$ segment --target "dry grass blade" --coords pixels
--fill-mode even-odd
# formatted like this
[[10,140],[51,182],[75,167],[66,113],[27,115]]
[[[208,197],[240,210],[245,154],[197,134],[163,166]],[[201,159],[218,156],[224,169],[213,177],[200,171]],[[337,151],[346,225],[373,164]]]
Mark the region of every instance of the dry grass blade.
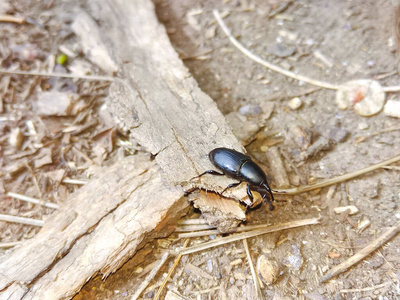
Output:
[[0,22],[8,22],[21,24],[25,23],[25,18],[12,16],[13,15],[0,15]]
[[400,86],[390,86],[388,87],[383,87],[383,91],[386,92],[396,92],[400,91]]
[[[167,275],[162,283],[153,300],[157,300],[160,298],[161,294],[167,283],[167,282],[176,268],[182,257],[182,255],[183,254],[179,253],[173,265],[169,271]],[[189,242],[189,239],[186,239],[184,243],[183,248],[186,248]]]
[[53,77],[67,78],[78,79],[92,80],[99,81],[112,81],[115,79],[112,77],[106,76],[86,75],[67,74],[63,73],[51,73],[33,72],[19,71],[15,70],[15,71],[4,70],[0,69],[0,73],[14,75],[27,75],[32,76]]
[[198,225],[187,225],[180,227],[176,227],[175,232],[189,232],[198,231],[202,230],[215,229],[215,227],[210,226],[206,224],[202,224]]
[[180,251],[182,255],[193,253],[211,248],[236,241],[264,234],[283,230],[303,226],[319,224],[320,222],[318,218],[311,218],[313,219],[308,219],[289,222],[270,226],[270,227],[242,233],[229,236],[217,239],[190,247],[187,248]]
[[[246,48],[237,40],[233,36],[230,32],[217,10],[213,10],[213,13],[219,25],[230,40],[234,46],[235,46],[244,54],[254,61],[274,71],[282,74],[286,76],[297,80],[306,82],[310,84],[328,89],[338,90],[341,85],[338,85],[313,79],[302,75],[296,74],[272,64],[264,60],[258,56],[254,54]],[[383,92],[396,92],[400,91],[400,86],[391,86],[387,87],[383,87]]]
[[338,265],[333,268],[325,275],[320,278],[320,282],[325,282],[329,280],[335,276],[345,271],[352,266],[370,254],[392,238],[400,231],[400,222],[393,227],[388,230],[357,253],[345,261]]
[[36,204],[50,208],[54,209],[58,209],[58,205],[53,203],[41,201],[41,200],[23,195],[11,192],[8,192],[7,195],[13,198],[23,201]]
[[21,243],[22,242],[9,242],[7,243],[0,243],[0,249],[10,248],[15,246]]
[[88,182],[87,181],[74,179],[65,179],[61,182],[69,184],[84,185]]
[[153,269],[141,284],[132,297],[131,300],[137,300],[148,285],[151,281],[156,276],[158,272],[165,263],[169,257],[169,253],[168,251],[164,253],[161,258],[158,262]]
[[236,40],[232,35],[217,10],[213,10],[214,15],[218,23],[224,32],[228,37],[233,44],[244,54],[253,60],[262,65],[274,71],[282,74],[288,77],[293,78],[297,80],[302,81],[321,87],[336,90],[341,86],[333,84],[312,79],[305,76],[296,74],[292,72],[286,70],[270,63],[264,60],[251,52]]
[[208,222],[204,219],[189,219],[185,220],[182,220],[178,221],[178,224],[181,225],[202,225],[207,224],[208,226]]
[[254,286],[256,291],[257,299],[262,300],[263,298],[262,292],[260,287],[259,280],[257,275],[252,261],[247,239],[243,239],[243,242],[245,249],[247,257],[250,267],[253,278]]
[[365,168],[352,172],[332,178],[325,180],[321,182],[296,188],[276,190],[273,190],[274,193],[279,194],[294,195],[306,192],[328,186],[332,185],[352,179],[359,176],[378,169],[395,162],[400,161],[400,155],[399,155],[392,158]]
[[[206,230],[195,232],[184,233],[178,234],[178,238],[187,238],[204,236],[221,234],[221,232],[217,229],[213,229],[211,230]],[[271,226],[271,224],[260,224],[258,225],[249,225],[235,228],[230,231],[224,232],[224,234],[229,234],[243,232],[264,228]]]
[[356,293],[360,292],[371,291],[373,290],[382,288],[387,286],[388,285],[392,284],[392,282],[388,281],[381,284],[369,287],[356,289],[344,289],[340,290],[340,293]]
[[41,227],[44,225],[44,221],[40,220],[22,217],[14,216],[10,215],[0,214],[0,221],[2,221],[16,223]]

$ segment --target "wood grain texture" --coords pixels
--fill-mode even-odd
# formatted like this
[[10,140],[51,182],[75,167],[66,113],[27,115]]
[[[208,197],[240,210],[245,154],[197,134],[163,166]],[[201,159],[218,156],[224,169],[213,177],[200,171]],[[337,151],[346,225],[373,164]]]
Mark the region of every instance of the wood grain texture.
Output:
[[[149,1],[108,0],[102,2],[101,8],[97,11],[99,20],[114,20],[106,34],[111,45],[120,45],[111,51],[121,67],[120,73],[124,75],[123,79],[115,81],[111,89],[108,105],[114,115],[141,145],[147,148],[156,158],[157,163],[161,166],[166,178],[174,184],[179,184],[201,173],[206,169],[213,168],[208,158],[208,153],[213,149],[219,146],[229,147],[242,151],[242,147],[235,137],[213,100],[201,90],[172,47],[163,26],[159,24],[154,12],[153,4]],[[128,39],[130,43],[120,43]]]
[[[145,243],[154,238],[171,232],[166,224],[176,222],[188,205],[181,189],[170,186],[163,180],[158,166],[146,158],[138,157],[128,157],[113,166],[101,171],[99,177],[93,179],[70,197],[62,209],[51,216],[40,233],[3,258],[0,264],[0,291],[10,286],[8,293],[24,290],[27,292],[22,299],[59,299],[71,297],[80,289],[82,285],[100,270],[105,278],[117,269]],[[30,282],[35,282],[33,286],[28,288]],[[165,228],[164,231],[154,229],[158,228]],[[1,293],[0,299],[6,299]]]
[[[233,180],[225,177],[205,176],[190,183],[189,179],[207,170],[216,168],[209,162],[208,153],[213,149],[221,146],[243,151],[244,149],[233,134],[230,127],[212,99],[202,91],[171,45],[164,27],[158,21],[154,13],[153,3],[149,1],[110,0],[101,2],[90,0],[90,5],[93,14],[107,29],[104,33],[113,57],[121,68],[119,72],[121,79],[115,80],[111,87],[107,104],[109,109],[125,131],[130,133],[133,139],[153,154],[164,175],[165,179],[173,185],[181,185],[187,190],[193,187],[199,187],[209,191],[221,192]],[[229,202],[223,210],[229,209],[229,217],[214,210],[220,216],[226,216],[231,221],[221,220],[221,223],[237,225],[240,220],[244,220],[243,213],[237,214],[237,203]],[[227,191],[224,195],[240,201],[247,197],[246,188]],[[209,211],[213,200],[206,199],[199,204],[200,211]],[[122,44],[121,41],[130,41]]]

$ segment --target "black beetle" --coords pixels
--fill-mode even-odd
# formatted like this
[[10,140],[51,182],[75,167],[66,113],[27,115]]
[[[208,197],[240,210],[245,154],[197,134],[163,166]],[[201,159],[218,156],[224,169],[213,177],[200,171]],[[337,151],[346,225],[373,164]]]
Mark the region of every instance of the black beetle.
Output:
[[[209,160],[224,173],[218,173],[217,171],[211,170],[206,171],[192,179],[200,177],[205,174],[209,174],[222,176],[224,175],[240,181],[237,183],[233,183],[227,186],[221,193],[222,194],[228,189],[237,186],[244,181],[247,182],[247,193],[250,200],[253,201],[253,196],[251,191],[257,191],[262,196],[263,200],[268,202],[270,211],[274,209],[272,202],[274,199],[272,192],[267,181],[266,175],[262,169],[248,156],[232,149],[224,148],[216,148],[209,153]],[[269,193],[270,199],[268,196]]]

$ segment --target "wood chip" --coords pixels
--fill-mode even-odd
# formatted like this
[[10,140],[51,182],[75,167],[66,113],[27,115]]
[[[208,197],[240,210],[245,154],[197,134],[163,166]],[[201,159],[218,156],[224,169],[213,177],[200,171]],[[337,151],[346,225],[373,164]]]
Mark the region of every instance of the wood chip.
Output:
[[110,75],[114,73],[119,69],[116,63],[112,58],[107,47],[103,42],[103,38],[100,30],[98,26],[94,20],[86,12],[81,11],[76,15],[74,17],[74,21],[71,26],[71,28],[80,39],[85,57],[102,69],[105,72]]
[[66,171],[63,169],[58,169],[56,170],[43,173],[44,176],[49,178],[51,180],[57,182],[61,182],[63,179]]
[[267,158],[271,169],[271,174],[274,174],[274,178],[277,187],[286,187],[290,186],[290,182],[288,177],[284,163],[279,150],[277,147],[271,147],[266,153]]
[[201,268],[197,267],[190,263],[188,263],[185,265],[185,269],[189,271],[194,275],[197,276],[211,280],[214,280],[214,277],[213,277],[203,270]]
[[274,259],[270,259],[268,258],[264,255],[260,255],[257,261],[257,273],[261,280],[262,279],[265,284],[268,285],[272,284],[276,282],[278,278],[280,273],[280,269],[278,264]]
[[39,168],[45,165],[52,164],[52,150],[49,148],[41,148],[37,156],[34,161],[34,165],[35,169]]
[[18,150],[20,149],[23,141],[23,135],[19,127],[17,127],[11,130],[8,140],[10,145],[10,146]]
[[338,207],[334,208],[335,213],[340,214],[345,213],[343,212],[349,211],[347,212],[351,215],[355,214],[359,212],[358,208],[355,206],[351,205],[351,206]]
[[230,264],[232,266],[238,265],[243,263],[243,260],[239,258],[238,259],[231,261]]

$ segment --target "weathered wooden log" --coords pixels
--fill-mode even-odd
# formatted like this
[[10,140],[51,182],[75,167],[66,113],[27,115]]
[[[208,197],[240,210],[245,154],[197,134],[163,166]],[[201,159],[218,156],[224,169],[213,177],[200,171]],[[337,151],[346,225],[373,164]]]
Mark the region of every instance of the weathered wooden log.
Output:
[[[100,49],[109,49],[108,65],[119,66],[118,79],[113,83],[108,104],[109,109],[133,138],[155,155],[155,163],[140,157],[128,157],[111,167],[102,169],[96,177],[74,194],[48,219],[40,233],[32,239],[2,256],[0,262],[0,299],[59,299],[72,297],[85,282],[100,271],[106,276],[115,271],[145,243],[156,236],[168,233],[168,224],[180,216],[187,206],[183,187],[188,179],[212,167],[207,155],[210,150],[218,146],[230,147],[238,150],[242,149],[212,99],[202,92],[170,44],[165,29],[157,20],[152,2],[148,0],[131,1],[127,0],[89,0],[87,9],[97,22],[90,21],[91,26],[102,24],[95,32],[102,34],[98,41]],[[208,176],[203,185],[205,189],[220,191],[231,181],[225,178]],[[79,11],[76,18],[88,19],[92,18]],[[229,205],[236,205],[234,201],[228,201],[224,209],[229,211]],[[236,217],[244,218],[233,213],[229,217],[233,224]],[[239,199],[246,196],[244,189],[235,197]],[[206,200],[200,204],[206,206]],[[101,55],[108,55],[103,50]]]
[[[172,187],[163,180],[158,166],[150,161],[139,156],[128,157],[109,168],[105,168],[99,177],[93,179],[70,197],[56,213],[52,214],[39,234],[2,258],[0,265],[0,280],[1,300],[7,294],[23,290],[27,292],[22,299],[58,299],[72,297],[84,283],[100,270],[107,276],[118,268],[144,244],[158,235],[164,236],[169,231],[166,222],[174,223],[188,205],[181,189]],[[164,232],[155,230],[155,228],[165,228]],[[33,286],[28,288],[33,281]]]

